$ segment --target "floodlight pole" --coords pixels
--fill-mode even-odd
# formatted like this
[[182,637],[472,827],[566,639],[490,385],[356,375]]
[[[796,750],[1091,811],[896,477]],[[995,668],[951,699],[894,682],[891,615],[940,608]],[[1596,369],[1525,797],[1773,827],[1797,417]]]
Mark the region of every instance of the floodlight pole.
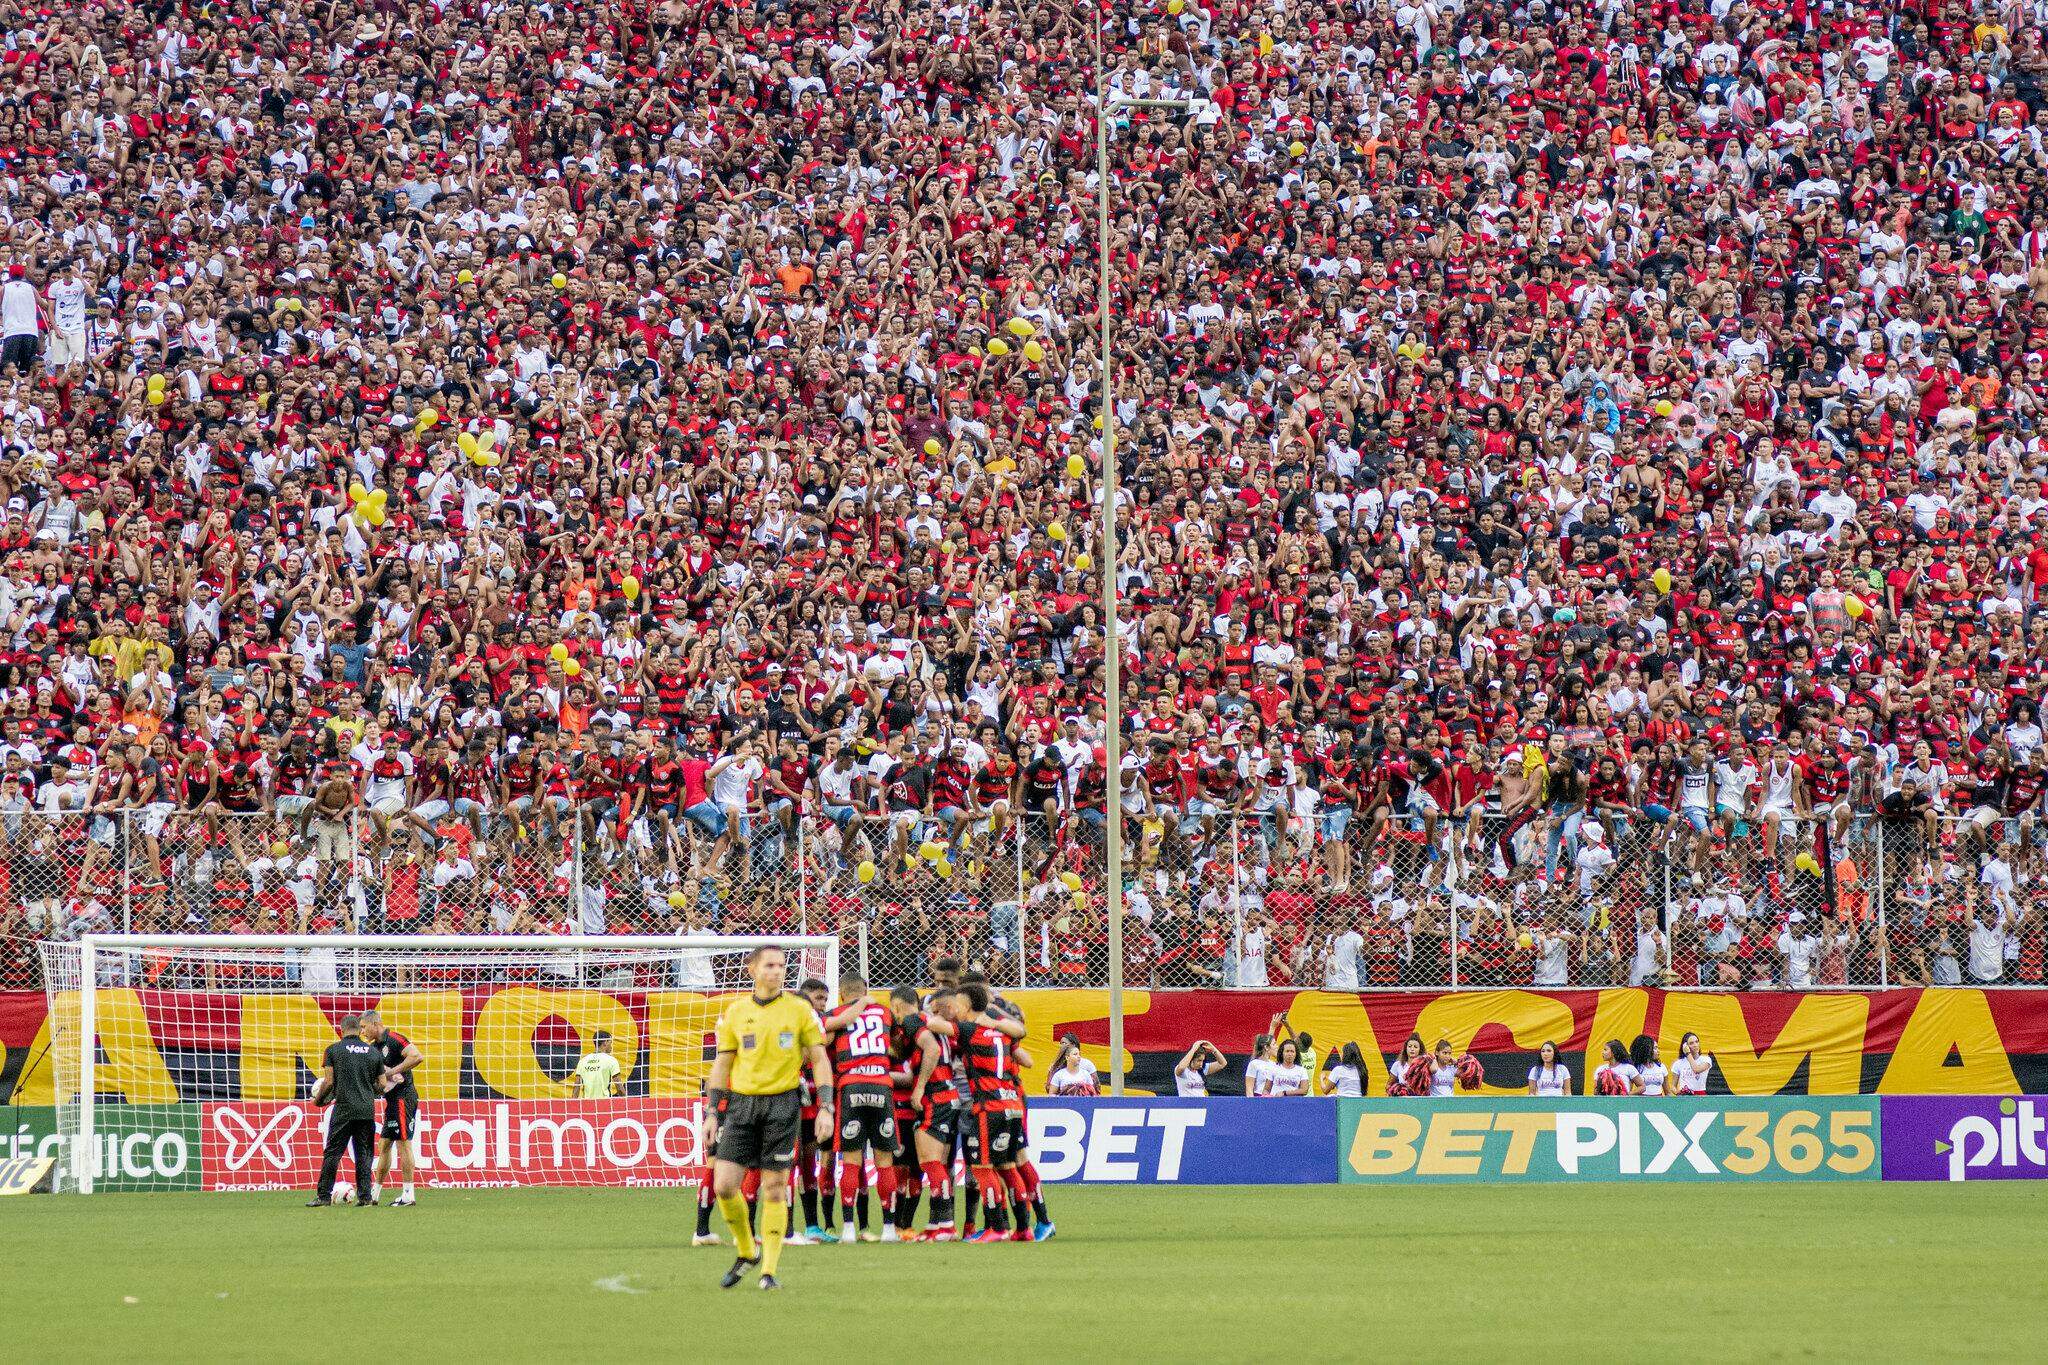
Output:
[[1105,812],[1109,1014],[1110,1094],[1119,1098],[1125,1091],[1123,983],[1122,763],[1121,754],[1120,635],[1117,574],[1119,555],[1116,526],[1118,478],[1110,328],[1111,295],[1109,122],[1114,113],[1127,109],[1167,109],[1188,113],[1202,102],[1197,100],[1108,98],[1104,83],[1099,23],[1096,50],[1098,115],[1097,158],[1098,261],[1099,268],[1098,341],[1102,368],[1099,416],[1102,472],[1101,545],[1102,602],[1105,627]]

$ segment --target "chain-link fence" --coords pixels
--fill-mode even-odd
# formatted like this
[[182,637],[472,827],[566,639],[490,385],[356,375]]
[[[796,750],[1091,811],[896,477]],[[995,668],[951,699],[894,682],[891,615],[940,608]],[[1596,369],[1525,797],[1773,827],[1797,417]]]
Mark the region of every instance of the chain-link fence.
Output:
[[[2041,832],[2034,821],[1950,816],[1739,819],[1684,811],[1658,822],[1637,811],[1538,810],[1516,818],[1368,817],[1194,808],[1125,821],[1124,981],[1135,987],[1322,987],[1340,990],[1629,985],[1730,988],[2042,983],[2045,958]],[[877,984],[930,982],[935,962],[953,957],[1007,986],[1101,986],[1108,978],[1104,828],[1090,813],[1019,819],[733,811],[725,819],[640,817],[564,803],[539,811],[354,812],[331,822],[312,812],[188,812],[159,808],[101,813],[0,815],[0,942],[73,937],[86,932],[825,933],[840,937],[843,961]],[[0,985],[34,986],[34,954],[0,952]]]

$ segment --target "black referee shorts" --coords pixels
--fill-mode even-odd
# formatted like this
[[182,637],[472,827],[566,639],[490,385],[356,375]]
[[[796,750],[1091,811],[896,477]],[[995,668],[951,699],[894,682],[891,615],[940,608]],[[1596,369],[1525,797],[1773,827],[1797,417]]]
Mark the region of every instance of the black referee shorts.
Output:
[[731,1095],[727,1110],[719,1122],[716,1158],[750,1169],[786,1171],[795,1165],[801,1121],[801,1097],[795,1089],[774,1095]]

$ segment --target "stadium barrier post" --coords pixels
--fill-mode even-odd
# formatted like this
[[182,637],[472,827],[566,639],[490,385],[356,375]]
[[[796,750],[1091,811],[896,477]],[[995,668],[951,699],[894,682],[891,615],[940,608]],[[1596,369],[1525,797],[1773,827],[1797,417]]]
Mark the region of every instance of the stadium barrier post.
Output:
[[1667,840],[1662,853],[1662,902],[1659,908],[1658,924],[1662,937],[1662,947],[1663,969],[1668,983],[1673,964],[1671,937],[1672,907],[1672,865],[1671,846]]
[[125,809],[119,813],[120,825],[120,840],[122,851],[121,883],[123,932],[133,932],[133,881],[132,860],[134,835],[133,812]]
[[585,872],[583,840],[583,821],[580,811],[572,809],[571,873],[570,880],[571,904],[570,908],[574,934],[582,932],[583,909],[585,902]]
[[367,911],[373,897],[378,910],[376,922],[380,928],[389,931],[389,916],[380,874],[378,886],[372,891],[370,881],[368,860],[365,855],[360,806],[354,806],[349,813],[349,887],[353,889],[359,921],[368,919]]
[[1011,829],[1016,888],[1015,943],[1012,947],[1018,962],[1019,989],[1028,987],[1028,955],[1026,949],[1026,933],[1028,918],[1028,900],[1025,881],[1024,823],[1020,817],[1012,824]]
[[858,925],[857,946],[859,973],[863,979],[871,979],[869,955],[869,924],[863,918]]
[[1460,975],[1459,926],[1457,906],[1454,899],[1448,902],[1448,945],[1449,967],[1449,988],[1454,991],[1459,988]]
[[808,874],[805,834],[806,823],[802,815],[798,814],[795,821],[796,829],[794,844],[796,863],[796,896],[801,934],[809,935],[807,886]]
[[[92,1193],[97,1163],[95,1123],[96,1115],[96,1013],[97,949],[94,934],[81,937],[77,1011],[78,1103],[79,1120],[76,1149],[72,1152],[74,1174],[80,1194]],[[58,1099],[61,1104],[61,1068],[58,1077]]]
[[1889,953],[1886,826],[1881,819],[1875,822],[1876,845],[1875,874],[1877,913],[1877,928],[1879,944],[1879,983],[1881,988],[1889,988]]
[[1241,852],[1242,818],[1240,814],[1233,812],[1229,821],[1231,845],[1231,884],[1232,952],[1228,964],[1231,978],[1228,983],[1232,988],[1241,985],[1245,925],[1243,911],[1243,899],[1245,886]]

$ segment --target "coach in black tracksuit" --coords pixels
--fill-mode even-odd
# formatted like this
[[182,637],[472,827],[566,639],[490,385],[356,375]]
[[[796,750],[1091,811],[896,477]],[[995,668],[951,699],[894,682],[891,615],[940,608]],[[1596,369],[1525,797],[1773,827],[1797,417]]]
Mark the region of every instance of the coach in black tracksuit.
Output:
[[362,1026],[357,1016],[350,1015],[339,1021],[345,1035],[329,1045],[324,1055],[322,1077],[315,1090],[316,1104],[333,1103],[316,1194],[308,1207],[328,1206],[343,1152],[352,1147],[358,1203],[368,1207],[372,1180],[377,1096],[385,1068],[383,1050]]

